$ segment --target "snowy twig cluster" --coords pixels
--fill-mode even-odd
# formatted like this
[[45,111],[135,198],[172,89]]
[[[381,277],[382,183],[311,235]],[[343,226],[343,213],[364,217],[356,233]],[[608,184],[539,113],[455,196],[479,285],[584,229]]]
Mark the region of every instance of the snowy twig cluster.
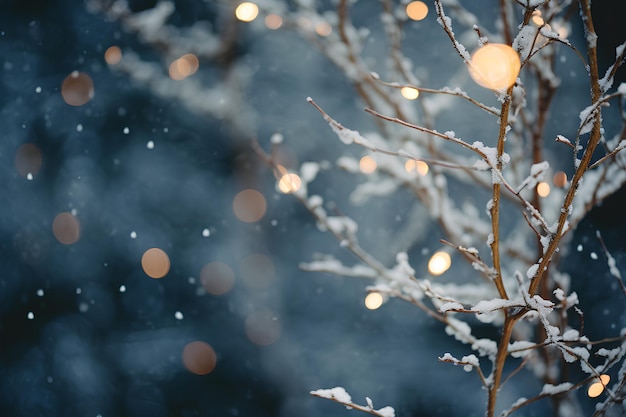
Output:
[[[602,75],[597,56],[597,38],[588,1],[501,1],[498,33],[489,33],[461,2],[437,0],[433,3],[438,21],[451,43],[451,51],[460,57],[459,66],[474,73],[481,70],[464,43],[473,36],[477,48],[491,44],[508,45],[514,51],[521,70],[508,85],[491,87],[492,97],[478,98],[462,89],[454,76],[447,86],[424,88],[410,57],[403,53],[404,5],[381,0],[380,16],[388,44],[386,60],[385,75],[364,56],[369,31],[354,26],[349,12],[354,2],[338,0],[336,10],[320,12],[311,2],[303,2],[285,18],[341,69],[375,120],[378,131],[361,133],[332,118],[313,98],[306,99],[322,116],[339,140],[375,161],[376,174],[364,173],[357,159],[341,156],[335,166],[363,178],[352,193],[351,201],[358,204],[408,189],[428,211],[428,220],[440,226],[441,242],[467,261],[476,273],[445,282],[434,281],[434,273],[418,276],[410,263],[410,249],[424,243],[415,235],[397,255],[395,263],[386,265],[360,243],[357,222],[346,214],[329,214],[322,195],[308,193],[322,165],[309,161],[300,167],[301,187],[289,190],[313,215],[321,229],[329,232],[360,261],[350,266],[331,256],[302,265],[307,270],[372,279],[368,291],[408,301],[445,325],[445,332],[468,346],[469,353],[460,360],[445,352],[439,359],[476,372],[487,393],[486,410],[489,417],[499,412],[504,416],[542,398],[551,397],[556,415],[574,416],[581,411],[573,392],[619,366],[616,383],[605,387],[606,399],[598,404],[596,415],[601,415],[612,406],[621,407],[626,379],[626,330],[603,341],[590,341],[583,333],[578,295],[570,290],[570,277],[559,269],[559,252],[589,209],[618,189],[626,180],[625,159],[620,152],[626,145],[625,131],[609,132],[603,128],[602,110],[612,102],[621,108],[626,92],[626,85],[613,86],[614,75],[624,59],[626,43],[617,48],[615,62]],[[588,105],[578,110],[580,116],[564,131],[575,131],[571,139],[560,133],[551,140],[546,139],[552,102],[561,83],[555,64],[564,51],[573,51],[588,73]],[[438,119],[460,102],[466,102],[483,112],[485,123],[493,123],[492,137],[484,135],[476,140],[463,138],[448,126],[438,131]],[[523,368],[531,369],[544,385],[534,398],[523,398],[508,406],[496,403],[501,386]],[[566,157],[571,159],[565,181],[548,194],[541,190]],[[499,339],[475,337],[471,325],[483,321],[500,329]],[[257,143],[257,152],[272,166],[279,181],[287,170],[273,152],[265,153]],[[566,33],[572,24],[584,27],[585,46],[578,51]],[[318,36],[312,26],[297,22],[326,21],[334,30],[327,36]],[[567,368],[577,362],[587,378],[569,382]],[[397,91],[408,88],[424,97],[411,106]],[[605,249],[611,274],[625,288],[614,258]],[[472,200],[451,190],[460,186],[474,190]],[[420,162],[431,168],[426,175],[407,168]],[[505,364],[517,361],[519,368],[505,376]],[[579,7],[580,20],[569,17]],[[455,28],[462,27],[468,32],[457,36]],[[426,219],[406,219],[408,223]],[[338,400],[331,394],[321,396]]]
[[[438,359],[475,373],[486,392],[486,416],[507,415],[539,399],[550,398],[557,416],[575,416],[581,413],[574,391],[593,382],[601,385],[604,396],[595,407],[598,417],[613,407],[621,409],[626,392],[626,329],[595,342],[584,335],[584,315],[578,306],[580,296],[571,290],[570,276],[559,268],[559,254],[587,212],[626,183],[626,141],[625,84],[614,86],[615,76],[626,56],[626,42],[616,48],[614,63],[604,70],[600,66],[590,0],[501,0],[478,5],[479,10],[498,9],[496,26],[486,25],[460,0],[434,0],[432,9],[457,68],[448,81],[427,87],[428,73],[439,69],[418,67],[408,50],[408,1],[381,0],[367,7],[377,10],[386,44],[380,56],[369,56],[370,29],[353,23],[350,11],[366,1],[336,0],[332,9],[309,0],[257,2],[261,15],[280,19],[269,29],[294,30],[313,45],[342,72],[365,107],[374,127],[363,133],[331,116],[323,104],[328,97],[306,98],[331,129],[319,133],[320,146],[333,135],[353,153],[333,161],[307,161],[297,166],[286,166],[279,156],[284,137],[276,133],[270,140],[271,151],[265,151],[263,143],[253,142],[258,155],[271,166],[283,192],[290,193],[312,214],[320,229],[334,235],[341,247],[355,255],[357,262],[351,265],[330,255],[301,265],[303,269],[372,280],[366,291],[407,301],[441,323],[446,333],[466,346],[467,354],[459,359],[444,351]],[[234,41],[227,30],[221,37],[211,28],[197,24],[183,31],[166,23],[174,3],[159,2],[155,8],[138,14],[130,13],[124,1],[91,0],[92,6],[119,21],[143,41],[162,51],[165,62],[190,51],[201,59],[229,63],[224,82],[208,89],[190,79],[183,85],[170,80],[156,64],[144,62],[128,52],[117,68],[165,96],[178,97],[191,108],[227,120],[244,131],[250,127],[242,92],[246,72],[224,55]],[[390,263],[361,240],[358,222],[314,190],[321,172],[332,173],[335,168],[352,174],[358,179],[349,198],[356,207],[384,197],[407,192],[415,197],[417,216],[406,215],[403,235],[394,238],[394,247],[401,246]],[[434,244],[417,231],[426,223],[436,225],[445,254],[467,261],[467,267],[450,279],[435,279],[442,271],[418,274],[411,261],[414,249]],[[571,119],[555,121],[551,118],[563,75],[571,67],[582,68],[587,77],[577,96],[590,94]],[[544,387],[531,398],[521,398],[510,405],[497,402],[502,385],[523,369],[531,370]],[[368,397],[366,406],[355,404],[343,388],[314,390],[310,393],[377,416],[394,416],[391,406],[376,410]],[[610,106],[617,106],[622,129],[604,128],[603,112]],[[610,272],[626,297],[622,275],[608,249],[602,242]],[[499,338],[476,337],[471,327],[486,322],[498,329]],[[485,65],[477,62],[478,50],[494,45],[496,58]],[[473,130],[458,121],[449,114],[471,112]],[[586,376],[578,381],[570,380],[568,368],[576,365]],[[569,33],[576,28],[583,29],[583,45],[579,47]],[[509,71],[510,83],[494,83],[499,71]],[[366,156],[375,167],[364,170],[355,154]],[[575,62],[561,65],[566,54],[574,57]],[[603,376],[611,371],[615,377],[610,385]],[[519,364],[513,372],[505,373],[510,364]],[[481,87],[467,82],[469,73]],[[507,50],[514,56],[497,55]]]

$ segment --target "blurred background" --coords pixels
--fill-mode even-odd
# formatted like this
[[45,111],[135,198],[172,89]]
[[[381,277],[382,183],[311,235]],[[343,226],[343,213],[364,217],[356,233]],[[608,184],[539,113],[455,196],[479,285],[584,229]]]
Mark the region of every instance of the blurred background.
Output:
[[[342,147],[305,98],[311,95],[341,122],[363,132],[373,126],[344,76],[310,44],[276,20],[258,18],[248,23],[235,16],[235,2],[179,0],[168,3],[146,0],[129,1],[125,10],[108,1],[0,0],[0,203],[0,415],[61,417],[164,416],[340,416],[357,413],[308,394],[310,390],[344,385],[359,404],[369,395],[377,408],[392,405],[398,416],[483,416],[483,395],[476,376],[437,361],[444,352],[467,355],[467,347],[455,345],[437,324],[406,303],[393,300],[374,310],[364,305],[366,282],[301,271],[297,266],[323,252],[350,259],[331,237],[320,232],[306,211],[276,187],[276,179],[251,148],[254,139],[268,150],[271,136],[282,134],[281,157],[294,169],[302,160],[335,160],[342,154],[358,155],[360,149]],[[599,336],[618,332],[626,323],[623,299],[602,290],[612,282],[594,232],[599,228],[619,267],[624,271],[624,192],[619,193],[589,217],[573,237],[565,263],[574,280],[574,289],[587,295],[583,304],[587,329],[597,327]],[[390,240],[411,208],[407,195],[373,202],[356,213],[371,249],[390,262],[398,249]],[[454,72],[450,63],[456,61],[432,12],[423,20],[409,23],[408,32],[421,43],[408,45],[416,54],[425,53],[421,76],[437,87]],[[615,46],[626,38],[612,11],[596,14],[604,65],[610,62]],[[378,3],[359,1],[353,10],[356,24],[372,28],[371,56],[383,47]],[[327,200],[347,203],[346,173],[323,174],[316,186],[325,190]],[[540,391],[538,382],[523,373],[502,392],[502,405]],[[410,259],[420,274],[437,246],[437,228],[420,231],[432,237]],[[573,65],[562,82],[584,86],[584,67]],[[588,91],[578,88],[559,98],[562,102],[584,105]],[[549,405],[539,402],[519,415],[545,416]],[[554,117],[572,117],[571,107],[555,111]],[[471,131],[480,127],[453,115]],[[477,332],[487,336],[494,331],[486,326]],[[318,34],[322,37],[330,27],[320,26]]]

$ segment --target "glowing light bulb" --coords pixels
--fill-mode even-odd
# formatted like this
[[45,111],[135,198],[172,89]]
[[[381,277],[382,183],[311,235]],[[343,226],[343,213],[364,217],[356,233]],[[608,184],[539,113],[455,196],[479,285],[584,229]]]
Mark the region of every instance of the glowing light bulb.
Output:
[[542,14],[540,10],[536,10],[534,11],[533,11],[531,19],[534,24],[538,26],[542,26],[545,22],[543,18],[542,19]]
[[564,171],[560,171],[556,173],[555,173],[553,178],[553,182],[555,186],[560,187],[565,187],[567,184],[567,175]]
[[65,245],[70,245],[77,242],[80,237],[80,225],[76,217],[69,212],[62,212],[57,215],[54,220],[52,226],[54,236],[59,242]]
[[406,99],[409,100],[414,100],[418,98],[419,94],[419,90],[415,88],[411,87],[402,87],[400,91],[402,96]]
[[320,36],[325,37],[330,35],[332,31],[332,27],[329,23],[325,22],[319,22],[315,27],[315,32]]
[[417,21],[422,20],[427,16],[428,12],[428,6],[424,2],[420,1],[413,1],[407,5],[405,10],[408,17],[413,20]]
[[267,204],[264,196],[260,192],[253,189],[247,189],[238,193],[233,200],[233,210],[236,217],[243,222],[255,222],[261,219],[265,214],[267,208]]
[[169,272],[170,266],[170,260],[167,254],[161,248],[150,248],[144,252],[141,261],[142,268],[147,275],[152,278],[157,279],[164,277]]
[[293,173],[287,173],[282,175],[278,182],[278,187],[280,191],[286,194],[293,193],[299,190],[302,183],[301,178],[297,174]]
[[237,19],[243,22],[250,22],[256,19],[257,15],[258,17],[259,10],[257,5],[251,2],[243,2],[236,7],[235,11],[235,15]]
[[497,90],[507,89],[514,84],[520,71],[521,65],[518,53],[510,46],[503,44],[487,44],[475,51],[471,58],[469,69],[470,74],[476,83],[488,89]]
[[549,184],[545,182],[540,182],[537,186],[537,192],[540,197],[547,197],[550,193],[551,189]]
[[265,24],[268,29],[274,30],[278,29],[282,26],[283,22],[283,20],[281,16],[273,13],[267,15],[264,20]]
[[208,343],[201,341],[195,341],[186,345],[182,353],[182,361],[187,370],[198,375],[205,375],[210,373],[216,368],[217,358],[215,351]]
[[360,159],[359,163],[359,167],[362,172],[366,174],[369,174],[374,172],[377,168],[377,164],[375,160],[371,157],[369,156],[364,156]]
[[604,390],[606,385],[610,382],[610,376],[605,374],[604,374],[600,376],[600,381],[597,381],[591,384],[588,389],[588,396],[592,398],[599,397],[597,396],[601,395]]
[[64,79],[61,88],[61,93],[64,100],[68,105],[75,106],[82,106],[91,100],[94,96],[94,85],[90,76],[82,72],[74,71]]
[[447,252],[439,251],[432,255],[428,263],[428,269],[431,274],[437,276],[442,274],[450,268],[451,264],[451,257]]
[[376,292],[370,292],[365,298],[364,303],[367,309],[371,310],[375,310],[381,307],[384,301],[383,297],[380,293]]
[[106,62],[110,65],[114,65],[118,64],[121,60],[122,58],[122,54],[121,49],[117,46],[110,46],[105,52],[104,57]]
[[407,160],[405,164],[405,170],[410,173],[411,172],[416,171],[419,175],[424,176],[428,173],[429,169],[429,167],[427,163],[422,161],[411,160]]

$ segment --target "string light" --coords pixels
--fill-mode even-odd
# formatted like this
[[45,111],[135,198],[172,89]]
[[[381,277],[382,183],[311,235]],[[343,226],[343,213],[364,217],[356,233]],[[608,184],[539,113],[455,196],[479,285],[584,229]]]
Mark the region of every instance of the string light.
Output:
[[82,72],[74,71],[64,79],[61,88],[61,93],[64,100],[68,105],[75,106],[82,106],[91,100],[94,96],[94,85],[90,76]]
[[77,242],[80,237],[80,225],[76,217],[69,212],[62,212],[57,215],[54,220],[52,226],[53,233],[56,239],[61,243],[65,245],[70,245]]
[[407,5],[405,10],[408,17],[413,20],[418,21],[423,20],[427,16],[428,12],[428,6],[422,1],[413,1]]
[[555,173],[553,177],[553,182],[556,187],[564,187],[566,186],[568,181],[566,172],[560,171],[556,173]]
[[543,18],[542,19],[542,14],[540,10],[534,10],[532,14],[531,20],[535,25],[540,26],[544,25],[545,22]]
[[419,90],[415,88],[411,87],[404,87],[400,89],[401,93],[401,94],[405,99],[410,100],[414,100],[418,98],[419,94]]
[[271,13],[271,14],[266,15],[264,21],[267,28],[273,30],[279,29],[282,25],[283,24],[283,20],[281,16],[276,14]]
[[551,190],[550,185],[546,182],[542,182],[538,183],[536,188],[537,192],[540,197],[546,197],[550,194]]
[[369,156],[364,156],[360,159],[359,163],[359,167],[362,173],[369,174],[374,172],[377,168],[377,164],[375,160],[371,157]]
[[588,395],[591,399],[597,397],[602,394],[606,386],[610,381],[610,376],[606,374],[600,375],[600,380],[593,383],[588,387]]
[[451,264],[451,258],[448,253],[443,251],[439,251],[432,255],[428,263],[428,269],[431,274],[437,276],[442,274],[450,268]]
[[515,83],[520,70],[521,65],[518,53],[510,46],[503,44],[490,44],[481,47],[475,51],[471,58],[469,69],[470,74],[476,83],[486,88],[494,90],[499,90],[506,89]]
[[105,51],[104,58],[108,65],[115,65],[119,63],[120,62],[122,58],[122,54],[121,49],[117,46],[111,46]]
[[380,293],[376,292],[370,292],[365,298],[364,303],[367,309],[371,310],[375,310],[381,307],[384,301],[383,297]]
[[208,343],[201,341],[195,341],[187,344],[184,348],[182,354],[182,360],[186,369],[195,374],[200,375],[205,375],[210,373],[215,369],[217,362],[217,357],[215,351]]
[[278,182],[278,187],[280,191],[286,194],[294,193],[300,189],[302,183],[301,179],[297,174],[293,173],[286,173],[282,175]]
[[325,37],[330,35],[332,31],[332,27],[329,23],[325,22],[320,22],[316,24],[315,28],[315,32],[320,36]]
[[252,189],[247,189],[238,193],[233,200],[233,210],[236,217],[241,221],[250,223],[260,220],[265,214],[267,208],[267,204],[265,198],[259,191]]
[[410,159],[412,160],[407,160],[405,164],[405,170],[410,173],[416,171],[419,175],[424,176],[428,173],[429,169],[429,167],[427,163],[423,161],[418,161],[414,160]]
[[147,275],[152,278],[157,279],[164,277],[169,272],[170,266],[170,260],[167,254],[161,248],[150,248],[144,252],[141,261],[142,268]]
[[250,22],[256,19],[257,15],[258,17],[259,10],[257,5],[251,2],[243,2],[236,7],[235,11],[235,15],[237,19],[243,22]]

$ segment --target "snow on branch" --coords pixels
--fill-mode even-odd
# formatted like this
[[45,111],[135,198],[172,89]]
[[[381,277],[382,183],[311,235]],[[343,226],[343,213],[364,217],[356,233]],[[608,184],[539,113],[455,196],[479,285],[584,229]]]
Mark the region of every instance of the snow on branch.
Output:
[[368,397],[366,397],[366,405],[360,405],[353,402],[351,397],[343,387],[336,387],[329,389],[320,389],[309,392],[313,396],[331,400],[343,405],[350,409],[354,409],[380,417],[395,417],[395,412],[394,408],[390,406],[386,406],[379,409],[374,408],[372,400]]

